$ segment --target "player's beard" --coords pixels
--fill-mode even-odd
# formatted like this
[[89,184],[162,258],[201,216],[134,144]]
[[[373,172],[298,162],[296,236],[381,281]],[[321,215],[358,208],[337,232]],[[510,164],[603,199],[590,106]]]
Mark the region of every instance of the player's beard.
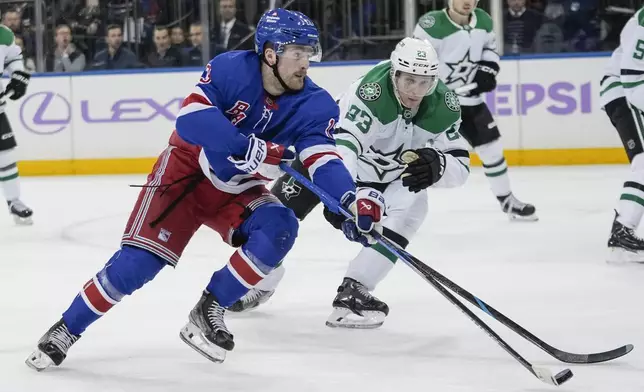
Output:
[[290,89],[299,91],[299,90],[303,89],[304,85],[304,81],[307,74],[303,73],[299,74],[301,76],[300,77],[296,76],[299,75],[295,73],[291,75],[286,83],[287,85]]

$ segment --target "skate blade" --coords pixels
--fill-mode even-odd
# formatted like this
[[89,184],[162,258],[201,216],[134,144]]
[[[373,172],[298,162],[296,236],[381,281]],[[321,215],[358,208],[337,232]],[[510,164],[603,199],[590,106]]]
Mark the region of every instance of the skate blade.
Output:
[[180,332],[180,338],[188,345],[196,351],[211,361],[217,363],[223,363],[226,357],[226,350],[208,341],[198,327],[190,322],[188,322],[182,329]]
[[39,372],[56,365],[49,356],[44,353],[39,349],[36,349],[25,361],[26,365],[35,370]]
[[644,264],[644,254],[626,250],[626,249],[615,247],[611,247],[613,248],[609,248],[608,256],[606,262],[613,265]]
[[326,326],[333,328],[371,329],[379,328],[384,322],[386,316],[383,312],[373,311],[367,311],[363,312],[363,316],[358,315],[345,308],[334,308],[333,312],[326,321]]
[[14,215],[13,214],[13,218],[16,225],[23,226],[28,226],[33,225],[33,221],[32,217],[28,217],[24,218]]
[[509,219],[510,221],[517,222],[535,222],[539,220],[538,215],[534,214],[526,216],[517,215],[519,214],[510,213],[509,215],[508,213]]

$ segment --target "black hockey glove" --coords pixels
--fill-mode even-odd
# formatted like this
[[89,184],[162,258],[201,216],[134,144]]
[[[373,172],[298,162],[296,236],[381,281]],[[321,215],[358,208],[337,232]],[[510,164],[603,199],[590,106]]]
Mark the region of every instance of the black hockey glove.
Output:
[[477,83],[477,87],[471,91],[470,95],[474,96],[478,95],[482,93],[491,91],[495,89],[497,84],[496,79],[499,70],[499,66],[496,62],[480,61],[478,63],[478,67],[473,81]]
[[13,90],[13,94],[8,97],[12,100],[16,100],[24,96],[30,79],[30,74],[23,71],[14,71],[11,76],[11,79],[4,91],[8,93]]
[[346,217],[340,214],[337,214],[329,210],[327,206],[324,206],[324,210],[323,213],[326,220],[336,229],[341,230],[342,226],[342,224],[346,219]]
[[402,160],[407,163],[407,167],[401,176],[404,187],[408,187],[409,191],[417,193],[436,183],[443,176],[446,164],[444,153],[432,148],[422,148],[417,150],[407,150],[402,155]]

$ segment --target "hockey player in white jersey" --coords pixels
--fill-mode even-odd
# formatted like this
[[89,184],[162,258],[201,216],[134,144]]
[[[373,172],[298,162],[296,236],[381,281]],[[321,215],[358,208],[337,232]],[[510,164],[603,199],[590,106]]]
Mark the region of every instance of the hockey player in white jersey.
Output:
[[31,224],[33,211],[20,200],[20,190],[19,175],[15,150],[17,146],[14,135],[5,112],[6,102],[4,101],[7,97],[12,100],[16,100],[25,95],[30,76],[24,69],[24,64],[21,49],[15,43],[14,33],[4,25],[0,25],[0,66],[2,71],[6,70],[11,74],[11,78],[0,99],[0,184],[10,213],[17,224]]
[[[437,55],[430,43],[412,38],[405,38],[398,44],[389,61],[382,62],[350,86],[339,100],[340,118],[334,134],[340,155],[359,186],[371,187],[382,192],[387,201],[383,226],[383,234],[404,248],[418,231],[428,212],[427,187],[456,187],[464,184],[469,174],[469,157],[467,142],[459,135],[460,109],[458,97],[439,80]],[[389,310],[387,304],[370,294],[394,266],[397,258],[378,243],[364,247],[350,263],[342,283],[332,304],[333,310],[326,324],[332,327],[373,328],[381,326]],[[283,176],[273,185],[272,192],[302,220],[320,202],[315,195],[288,176]],[[271,281],[273,287],[262,286],[249,293],[246,302],[242,299],[235,310],[257,306],[272,293],[284,270],[280,268],[271,273],[279,276]],[[334,214],[325,208],[324,215],[334,227],[339,228],[345,223],[345,218]],[[297,169],[306,175],[301,165]]]
[[609,252],[607,261],[615,263],[628,262],[637,262],[644,263],[644,240],[638,237],[635,233],[644,213],[644,12],[643,7],[625,24],[620,36],[620,45],[613,53],[606,67],[605,74],[601,81],[600,101],[622,141],[631,165],[631,172],[623,185],[608,243]]
[[496,51],[496,42],[491,16],[481,9],[476,8],[477,0],[448,0],[448,9],[428,12],[420,18],[414,30],[414,37],[429,41],[437,51],[440,64],[440,76],[449,89],[456,90],[464,86],[476,85],[475,89],[458,94],[462,108],[462,123],[460,132],[472,146],[482,161],[485,174],[489,181],[493,193],[501,205],[501,209],[512,219],[533,221],[537,220],[536,211],[533,205],[522,202],[515,197],[511,190],[507,164],[504,156],[498,128],[481,94],[496,89],[496,77],[499,70],[499,56]]

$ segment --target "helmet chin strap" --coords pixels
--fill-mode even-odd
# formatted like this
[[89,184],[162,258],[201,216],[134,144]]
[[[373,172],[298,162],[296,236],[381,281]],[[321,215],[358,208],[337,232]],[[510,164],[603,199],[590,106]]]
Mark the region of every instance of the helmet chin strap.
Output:
[[284,81],[280,75],[278,70],[277,67],[279,59],[279,56],[276,56],[276,61],[274,65],[270,65],[266,59],[265,55],[262,55],[262,61],[272,69],[274,75],[286,93],[292,93],[296,91],[296,90],[290,88]]

